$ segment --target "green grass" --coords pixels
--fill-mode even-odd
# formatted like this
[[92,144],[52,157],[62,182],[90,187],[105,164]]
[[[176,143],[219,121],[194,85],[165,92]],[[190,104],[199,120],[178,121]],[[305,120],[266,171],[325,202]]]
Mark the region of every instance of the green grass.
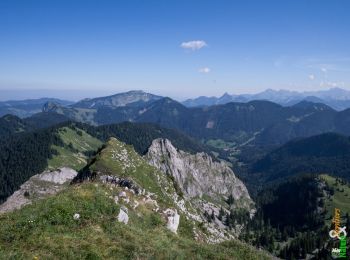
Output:
[[[143,188],[150,192],[155,193],[158,197],[160,202],[164,203],[170,207],[173,203],[165,194],[165,188],[170,192],[175,192],[174,188],[170,180],[162,173],[152,166],[147,163],[140,155],[136,153],[133,147],[117,140],[116,138],[112,138],[106,143],[106,147],[97,155],[95,163],[89,167],[94,171],[98,171],[121,177],[132,179],[138,186]],[[121,154],[125,154],[124,158],[128,158],[125,160],[119,157],[113,159],[113,154],[123,155]],[[131,167],[127,167],[128,164]]]
[[[86,183],[81,185],[73,186],[55,196],[38,201],[31,205],[26,206],[20,210],[0,216],[0,259],[52,259],[269,259],[264,254],[238,241],[233,241],[215,245],[204,244],[182,236],[180,231],[178,235],[172,233],[165,228],[165,221],[158,214],[144,208],[141,211],[142,216],[138,216],[137,212],[129,208],[129,224],[125,225],[116,221],[116,217],[119,211],[119,207],[109,196],[115,195],[119,190],[111,190],[101,184],[97,185]],[[73,213],[79,213],[82,217],[78,220],[73,219]]]
[[[98,149],[102,144],[102,142],[88,134],[84,131],[79,129],[74,130],[68,127],[64,127],[59,130],[59,136],[65,144],[65,147],[61,147],[53,145],[52,148],[58,152],[58,155],[53,156],[48,162],[48,169],[56,169],[65,166],[70,167],[76,170],[79,170],[86,165],[86,161],[87,157],[82,153],[88,151],[94,151]],[[73,148],[72,150],[67,146],[71,144]],[[81,135],[77,134],[80,130]]]
[[[166,220],[161,214],[153,211],[151,206],[142,203],[142,197],[128,192],[131,201],[138,200],[141,204],[135,209],[121,201],[117,205],[112,198],[121,192],[121,187],[110,187],[100,183],[87,182],[77,185],[71,185],[58,194],[42,199],[13,212],[0,215],[0,259],[150,259],[270,259],[264,253],[238,241],[233,241],[212,245],[194,240],[193,227],[199,228],[198,224],[180,214],[180,223],[177,235],[166,229]],[[169,194],[176,192],[170,179],[149,164],[135,152],[132,146],[128,146],[112,137],[97,156],[95,162],[90,166],[91,170],[101,171],[105,174],[111,174],[132,179],[141,187],[157,195],[157,201],[160,207],[160,212],[168,207],[175,207]],[[66,144],[72,143],[74,149],[80,150],[93,148],[100,145],[84,133],[80,136],[72,129],[66,128],[59,133]],[[128,208],[129,221],[128,225],[118,222],[117,217],[122,204]],[[61,163],[69,159],[68,154],[59,154]],[[73,219],[74,213],[79,213],[81,217],[78,221]],[[117,158],[111,154],[118,154]],[[67,156],[63,161],[63,155]]]
[[225,141],[221,139],[210,139],[205,143],[208,145],[215,148],[222,149],[234,148],[237,144],[235,142],[231,142]]
[[[333,217],[334,212],[334,208],[336,208],[340,209],[341,214],[343,217],[346,213],[350,214],[350,188],[347,184],[343,185],[338,182],[338,184],[336,184],[336,178],[325,174],[321,175],[322,179],[325,180],[328,185],[334,188],[334,194],[329,200],[328,197],[325,201],[325,204],[327,212],[326,219]],[[344,191],[340,191],[338,190],[343,190],[344,188]]]

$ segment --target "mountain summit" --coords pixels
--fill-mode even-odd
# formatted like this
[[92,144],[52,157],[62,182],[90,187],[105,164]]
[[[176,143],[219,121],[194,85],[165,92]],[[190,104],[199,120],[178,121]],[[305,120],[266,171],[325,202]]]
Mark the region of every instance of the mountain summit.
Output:
[[163,98],[160,96],[150,94],[140,90],[136,90],[134,91],[130,91],[109,96],[101,97],[90,99],[85,99],[76,103],[71,107],[77,108],[81,108],[96,109],[102,107],[108,107],[112,108],[121,107],[128,105],[138,105],[147,103]]

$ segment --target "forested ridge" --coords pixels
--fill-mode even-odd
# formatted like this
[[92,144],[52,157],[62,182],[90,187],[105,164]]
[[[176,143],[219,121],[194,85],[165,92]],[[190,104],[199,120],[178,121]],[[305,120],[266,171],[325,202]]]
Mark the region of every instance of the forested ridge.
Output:
[[[331,229],[331,218],[326,216],[332,215],[335,205],[333,196],[335,191],[334,187],[326,182],[319,175],[311,174],[290,177],[286,181],[266,187],[256,196],[255,200],[257,204],[257,212],[253,219],[248,221],[247,229],[239,236],[244,240],[258,247],[262,247],[283,259],[305,259],[307,254],[313,253],[316,258],[312,259],[329,259],[332,247],[336,247],[336,241],[332,241],[329,237],[328,233]],[[350,186],[346,181],[336,178],[336,183],[339,183],[338,189],[345,199],[349,196],[340,186]],[[342,223],[350,229],[350,216],[342,208],[343,214]],[[331,205],[326,208],[326,203]]]
[[[0,142],[0,202],[2,202],[32,176],[45,170],[48,165],[47,160],[58,152],[51,147],[54,145],[63,147],[64,143],[57,134],[59,128],[67,126],[78,131],[81,129],[100,140],[105,141],[111,137],[115,137],[128,144],[133,145],[136,151],[140,154],[146,153],[153,140],[157,138],[168,138],[177,147],[182,150],[188,151],[193,153],[198,152],[210,152],[206,146],[195,140],[176,130],[166,129],[153,124],[144,124],[124,123],[95,127],[80,123],[64,122],[45,129],[37,129],[29,128],[26,133],[25,128],[22,132],[14,131],[19,125],[14,123],[13,126],[7,133],[6,138],[2,138]],[[10,122],[18,121],[16,117],[13,117]],[[93,155],[93,151],[88,151],[88,156]],[[64,149],[71,149],[69,146]],[[19,119],[20,124],[23,121]],[[39,115],[40,118],[44,115]]]
[[14,134],[19,134],[44,128],[51,127],[55,125],[70,121],[69,119],[62,115],[54,113],[48,113],[43,112],[32,115],[31,117],[22,119],[14,115],[7,114],[0,118],[0,140],[4,140],[10,136]]
[[5,140],[3,139],[0,143],[0,202],[2,202],[10,195],[19,188],[21,184],[27,180],[32,176],[43,171],[47,165],[47,159],[49,159],[55,151],[50,146],[55,145],[62,146],[63,144],[61,139],[55,134],[58,127],[52,127],[46,129],[20,134],[10,136]]
[[28,131],[33,129],[30,125],[26,124],[26,122],[16,116],[12,115],[6,115],[2,117],[0,117],[0,139],[1,141],[7,138],[13,134]]
[[317,174],[326,173],[349,180],[350,180],[350,138],[345,136],[334,133],[327,133],[319,135],[292,141],[269,153],[252,165],[251,171],[255,173],[261,173],[262,179],[266,182],[270,182],[278,180],[282,180],[287,177],[294,176],[298,174],[309,173],[313,173]]
[[93,136],[103,141],[107,141],[111,137],[115,137],[121,141],[134,146],[134,149],[141,155],[145,154],[152,143],[153,140],[159,138],[166,138],[170,140],[176,148],[192,153],[205,152],[211,155],[211,150],[205,145],[193,138],[177,130],[161,127],[155,124],[149,123],[137,123],[123,122],[123,123],[99,126],[95,127],[89,125],[78,123],[73,123],[79,128],[83,129]]

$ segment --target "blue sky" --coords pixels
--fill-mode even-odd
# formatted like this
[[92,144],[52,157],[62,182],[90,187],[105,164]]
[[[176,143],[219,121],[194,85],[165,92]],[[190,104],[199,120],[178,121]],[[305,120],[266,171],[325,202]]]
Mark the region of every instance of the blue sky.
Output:
[[350,1],[345,0],[241,1],[205,1],[201,0],[173,1],[155,1],[59,0],[0,0],[0,100],[29,97],[54,96],[76,100],[84,97],[101,96],[138,88],[156,94],[167,95],[177,99],[202,95],[220,95],[224,93],[254,93],[268,88],[297,90],[299,91],[325,89],[336,86],[350,90]]

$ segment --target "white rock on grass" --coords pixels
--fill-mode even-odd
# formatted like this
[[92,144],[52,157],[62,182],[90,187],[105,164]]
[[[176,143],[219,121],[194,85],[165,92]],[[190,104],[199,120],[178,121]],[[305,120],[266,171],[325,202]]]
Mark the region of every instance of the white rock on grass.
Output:
[[177,230],[179,225],[180,219],[180,215],[178,214],[176,209],[167,209],[163,212],[166,214],[167,220],[167,228],[171,231],[175,233],[177,233]]
[[134,200],[133,209],[135,209],[139,206],[139,202],[136,200]]
[[118,215],[118,221],[122,223],[127,224],[128,222],[129,217],[128,216],[128,212],[127,208],[123,207],[122,208],[121,206],[120,211]]
[[128,197],[127,196],[125,191],[121,191],[119,194],[119,197],[124,198]]

